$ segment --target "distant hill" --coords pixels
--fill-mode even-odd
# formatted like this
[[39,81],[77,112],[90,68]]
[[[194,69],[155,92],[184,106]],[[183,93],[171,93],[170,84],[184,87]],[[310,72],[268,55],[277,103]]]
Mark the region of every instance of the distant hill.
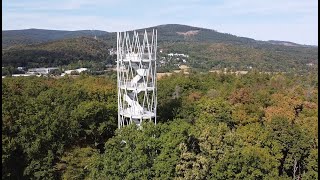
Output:
[[[258,41],[251,38],[243,37],[236,36],[228,33],[223,33],[210,29],[177,24],[165,24],[167,25],[162,25],[140,29],[136,30],[141,33],[145,29],[149,31],[152,29],[158,29],[158,39],[159,43],[164,42],[203,42],[226,43],[238,44],[257,45],[263,45],[267,44],[290,46],[307,46],[287,41],[272,40],[266,41]],[[63,39],[79,37],[92,37],[96,36],[105,40],[111,40],[115,42],[116,36],[116,32],[109,32],[97,30],[89,30],[69,31],[55,30],[33,29],[28,29],[24,30],[8,30],[2,31],[2,44],[3,48],[15,45],[25,45],[45,42],[58,40]]]
[[78,38],[73,38],[60,40],[38,44],[33,45],[21,46],[15,46],[7,50],[2,50],[2,65],[5,66],[11,65],[16,66],[33,67],[48,66],[67,65],[71,63],[77,62],[78,60],[102,62],[107,60],[109,55],[107,52],[110,45],[103,41],[92,38],[84,37],[80,37]]
[[[169,24],[165,25],[162,25],[140,29],[135,30],[142,34],[146,28],[149,33],[153,29],[157,29],[158,35],[158,43],[167,42],[207,42],[222,43],[243,44],[258,43],[253,39],[244,37],[240,37],[226,33],[221,33],[214,30],[203,28],[189,26],[185,25],[173,24]],[[116,39],[116,32],[111,32],[99,37],[106,40]],[[133,33],[133,30],[128,30],[129,33]]]
[[33,29],[27,29],[23,30],[12,30],[2,31],[2,47],[5,48],[10,46],[19,45],[24,45],[40,43],[64,39],[79,37],[91,37],[104,35],[108,34],[108,32],[96,30],[91,30],[69,31],[55,30]]
[[[265,41],[259,41],[245,37],[240,37],[226,33],[221,33],[214,30],[177,24],[169,24],[146,28],[149,33],[151,29],[156,28],[158,32],[158,48],[163,50],[162,56],[172,52],[182,53],[191,55],[186,65],[196,68],[207,69],[229,67],[233,67],[237,69],[244,69],[251,67],[266,71],[296,71],[301,70],[308,71],[310,67],[305,64],[313,63],[317,69],[318,61],[318,47],[314,46],[302,45],[286,41],[279,41],[275,40]],[[89,31],[64,31],[29,29],[30,30],[3,31],[3,38],[2,43],[6,45],[2,53],[2,65],[25,66],[29,66],[66,65],[81,60],[93,60],[98,62],[102,62],[109,58],[108,53],[108,48],[116,47],[116,32],[94,31],[97,37],[97,40],[93,38],[93,32]],[[145,29],[136,30],[140,33]]]
[[240,37],[226,33],[221,33],[214,30],[203,28],[189,26],[185,25],[173,24],[168,24],[166,25],[161,25],[153,27],[148,28],[146,29],[150,29],[154,28],[158,29],[159,38],[157,39],[160,41],[174,41],[183,42],[187,41],[196,42],[202,42],[231,43],[240,44],[247,43],[251,43],[255,41],[254,39],[244,37]]
[[291,46],[303,46],[303,45],[287,41],[282,41],[272,40],[268,40],[270,41],[266,41],[272,44],[278,45]]
[[305,64],[312,63],[317,67],[318,61],[318,48],[288,46],[278,45],[267,45],[255,47],[256,46],[242,45],[237,45],[225,43],[191,42],[178,42],[174,43],[166,43],[160,46],[164,55],[171,52],[187,54],[190,56],[189,65],[194,68],[206,69],[208,70],[213,69],[230,68],[238,70],[247,70],[251,67],[263,71],[299,71],[301,70],[306,71],[311,68]]

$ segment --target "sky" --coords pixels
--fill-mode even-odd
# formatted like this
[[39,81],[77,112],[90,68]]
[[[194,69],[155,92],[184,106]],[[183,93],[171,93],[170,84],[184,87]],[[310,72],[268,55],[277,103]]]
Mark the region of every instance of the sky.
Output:
[[318,0],[2,0],[2,30],[11,30],[35,28],[42,29],[69,30],[102,30],[110,32],[131,30],[165,24],[181,24],[213,29],[219,32],[228,33],[239,36],[247,37],[259,40],[278,40],[289,41],[301,44],[314,45],[318,45]]

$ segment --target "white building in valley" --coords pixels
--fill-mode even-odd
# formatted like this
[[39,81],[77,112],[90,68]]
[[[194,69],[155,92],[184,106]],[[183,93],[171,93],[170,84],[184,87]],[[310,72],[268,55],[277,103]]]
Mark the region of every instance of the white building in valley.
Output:
[[88,68],[80,68],[72,70],[67,70],[63,73],[60,75],[63,76],[67,74],[71,75],[72,72],[80,73],[86,71],[88,71]]
[[50,73],[51,71],[59,69],[59,68],[54,67],[50,67],[48,68],[34,68],[28,69],[28,72],[26,73],[31,74],[37,74],[46,75]]

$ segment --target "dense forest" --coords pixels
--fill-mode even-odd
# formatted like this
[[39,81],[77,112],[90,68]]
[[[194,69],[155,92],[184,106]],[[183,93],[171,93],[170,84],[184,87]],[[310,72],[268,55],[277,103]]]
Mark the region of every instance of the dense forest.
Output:
[[139,130],[133,125],[117,130],[117,95],[115,74],[105,77],[81,75],[77,78],[67,76],[62,78],[36,77],[4,78],[2,82],[2,179],[193,179],[318,179],[318,83],[317,72],[305,75],[287,74],[266,74],[252,71],[245,75],[238,76],[231,74],[201,73],[193,72],[188,75],[178,74],[161,78],[158,82],[158,104],[157,125],[146,121]]

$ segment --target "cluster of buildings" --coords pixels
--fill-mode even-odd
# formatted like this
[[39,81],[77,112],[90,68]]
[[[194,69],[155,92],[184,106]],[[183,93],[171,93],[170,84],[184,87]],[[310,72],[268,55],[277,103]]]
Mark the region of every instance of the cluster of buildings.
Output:
[[177,56],[188,58],[190,56],[188,55],[175,53],[173,54],[174,53],[170,53],[167,55],[172,57],[174,56],[178,57]]
[[[185,54],[174,53],[171,53],[167,54],[167,57],[161,57],[159,61],[159,65],[160,67],[165,65],[169,63],[169,64],[173,64],[173,65],[178,67],[182,64],[187,63],[187,58],[189,58],[189,55]],[[159,51],[162,52],[162,50]]]
[[77,68],[79,69],[69,70],[68,70],[61,74],[61,76],[63,76],[67,74],[71,75],[73,72],[78,73],[85,72],[83,71],[88,71],[88,68]]
[[[30,76],[37,76],[48,75],[54,71],[54,70],[58,70],[60,69],[56,67],[40,68],[31,68],[27,70],[23,67],[19,67],[16,69],[23,73],[19,74],[12,74],[12,77],[16,77],[23,76],[23,77]],[[72,75],[70,74],[75,73],[77,74],[86,71],[88,71],[88,68],[79,68],[77,69],[67,70],[61,73],[61,76],[65,76],[67,74]],[[2,76],[3,79],[6,76]]]
[[[25,73],[27,74],[31,74],[29,75],[35,74],[46,75],[53,71],[54,70],[58,70],[59,68],[54,67],[50,67],[48,68],[35,68],[27,69],[29,70]],[[18,69],[21,68],[23,67],[18,67]]]

